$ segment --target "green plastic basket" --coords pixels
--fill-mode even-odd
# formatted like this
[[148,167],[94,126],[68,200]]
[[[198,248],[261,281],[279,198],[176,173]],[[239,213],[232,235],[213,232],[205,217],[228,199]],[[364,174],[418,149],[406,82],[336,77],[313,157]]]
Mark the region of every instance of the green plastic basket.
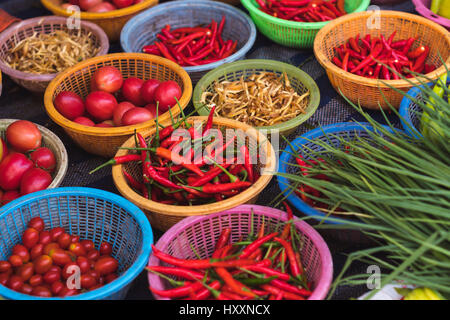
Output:
[[[289,21],[274,17],[261,11],[255,0],[241,0],[241,2],[245,8],[249,11],[250,16],[260,32],[273,41],[282,45],[298,48],[312,48],[316,34],[323,27],[331,21],[310,23],[306,22]],[[370,3],[370,0],[345,0],[345,10],[349,13],[365,11],[368,7]]]
[[257,72],[273,72],[280,75],[286,72],[293,88],[301,95],[309,90],[310,94],[310,100],[305,113],[285,122],[271,126],[257,127],[258,130],[278,130],[280,135],[282,134],[287,135],[294,131],[297,127],[311,117],[318,108],[320,100],[320,92],[318,87],[314,80],[306,73],[300,69],[292,65],[277,61],[261,59],[249,59],[226,64],[209,72],[201,78],[195,87],[193,94],[193,104],[198,113],[202,116],[207,116],[210,109],[205,107],[200,101],[202,93],[206,91],[213,92],[213,85],[215,81],[234,81],[238,80],[243,76],[245,78]]

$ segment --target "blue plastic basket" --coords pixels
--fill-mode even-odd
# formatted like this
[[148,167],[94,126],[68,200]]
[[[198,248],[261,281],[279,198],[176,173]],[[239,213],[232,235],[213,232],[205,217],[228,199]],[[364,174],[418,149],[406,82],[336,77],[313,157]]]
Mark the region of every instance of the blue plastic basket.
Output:
[[[400,106],[399,111],[401,123],[404,129],[410,136],[418,138],[423,136],[420,132],[420,124],[421,120],[422,108],[411,100],[409,97],[405,96],[402,100]],[[408,95],[415,99],[422,101],[422,97],[420,88],[424,86],[415,87],[408,91]],[[450,78],[447,82],[447,86],[450,85]],[[433,84],[427,84],[430,86]]]
[[195,83],[207,72],[224,64],[245,58],[246,53],[250,50],[254,43],[256,38],[256,28],[252,20],[242,11],[230,5],[216,1],[198,0],[190,0],[186,1],[173,1],[158,5],[147,10],[134,17],[128,21],[122,30],[121,35],[121,45],[124,52],[142,52],[142,47],[151,44],[157,40],[156,36],[165,25],[170,24],[173,29],[183,27],[192,27],[203,24],[210,24],[212,19],[219,21],[225,16],[226,21],[223,32],[223,38],[228,39],[237,40],[237,51],[232,55],[222,60],[209,64],[198,66],[188,66],[184,68],[190,76],[193,83]]
[[[291,144],[297,150],[294,150],[288,145],[280,156],[279,173],[298,174],[298,167],[291,165],[296,163],[292,153],[302,150],[308,150],[308,148],[315,151],[324,150],[320,146],[309,140],[322,140],[339,148],[339,141],[336,137],[343,137],[349,140],[356,136],[369,138],[368,130],[373,132],[374,128],[370,124],[365,122],[359,123],[348,122],[346,123],[339,123],[317,128],[308,132],[294,140]],[[277,179],[279,187],[283,194],[292,205],[305,215],[310,216],[320,222],[326,215],[307,204],[299,197],[295,193],[291,192],[290,183],[289,179],[278,175]],[[337,218],[332,221],[327,221],[324,223],[337,224],[341,224],[347,221],[344,219]],[[306,152],[299,152],[305,159],[309,158]],[[386,130],[392,131],[389,127],[383,126]]]
[[[47,228],[63,227],[67,233],[79,235],[81,239],[88,239],[93,241],[98,249],[101,242],[106,241],[112,244],[113,248],[112,254],[119,262],[118,272],[119,276],[116,280],[100,288],[79,295],[63,298],[74,300],[91,300],[98,299],[117,300],[125,298],[131,282],[138,276],[148,262],[153,241],[153,235],[151,227],[144,213],[136,206],[127,200],[117,195],[97,189],[74,187],[44,190],[25,196],[11,202],[0,209],[0,260],[4,260],[10,256],[13,246],[21,241],[21,236],[26,228],[28,222],[32,217],[39,216],[43,219]],[[49,300],[62,298],[44,298],[22,294],[0,285],[0,296],[8,299],[23,300]]]

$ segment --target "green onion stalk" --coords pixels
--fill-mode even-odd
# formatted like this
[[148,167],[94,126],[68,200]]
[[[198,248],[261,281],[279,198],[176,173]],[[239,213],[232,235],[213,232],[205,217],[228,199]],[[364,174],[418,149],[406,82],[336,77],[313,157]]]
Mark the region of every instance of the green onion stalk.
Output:
[[[329,206],[328,214],[316,228],[343,229],[357,229],[373,239],[376,244],[368,249],[360,250],[350,254],[342,270],[333,283],[329,295],[329,299],[339,285],[359,285],[367,283],[368,274],[346,275],[349,267],[356,261],[377,265],[384,271],[381,277],[381,287],[398,280],[406,284],[429,288],[438,292],[445,298],[450,299],[450,105],[448,100],[450,90],[442,81],[442,77],[429,86],[430,79],[422,77],[419,98],[412,98],[409,94],[391,87],[411,99],[427,114],[427,120],[419,130],[426,128],[428,134],[418,137],[411,137],[402,130],[397,129],[389,122],[385,111],[380,111],[388,123],[388,129],[376,121],[360,107],[347,100],[373,126],[372,130],[366,129],[368,138],[359,137],[349,140],[333,134],[327,135],[338,140],[338,144],[329,144],[323,140],[311,140],[320,147],[318,151],[303,147],[302,153],[305,158],[314,159],[318,163],[310,171],[310,175],[278,173],[291,181],[291,188],[301,185],[309,186],[321,192],[320,199],[307,194],[312,199],[319,200]],[[327,175],[329,180],[314,179],[314,173]],[[343,224],[326,224],[322,222],[346,220]],[[390,110],[399,116],[398,111],[390,104]],[[443,93],[433,89],[440,84]],[[344,214],[345,219],[337,218],[340,214]],[[379,290],[373,290],[368,299]]]

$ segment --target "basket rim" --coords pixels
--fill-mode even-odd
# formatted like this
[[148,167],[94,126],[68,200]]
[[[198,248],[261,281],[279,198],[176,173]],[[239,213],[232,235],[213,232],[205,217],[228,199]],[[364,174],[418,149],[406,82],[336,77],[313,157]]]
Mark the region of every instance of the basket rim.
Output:
[[[87,20],[103,20],[122,17],[124,16],[131,15],[141,10],[145,9],[154,4],[158,2],[158,0],[144,0],[143,2],[124,8],[102,13],[96,13],[81,11],[80,14],[80,19]],[[68,12],[60,7],[49,0],[41,0],[42,5],[55,14],[59,16],[63,16],[68,17],[72,15],[72,13]]]
[[[330,134],[335,134],[344,131],[353,130],[360,131],[373,130],[373,126],[367,122],[341,122],[313,129],[300,136],[293,140],[290,144],[295,147],[301,148],[306,143],[310,143],[315,138]],[[290,191],[289,186],[291,185],[288,178],[278,175],[277,178],[278,185],[281,192],[294,207],[304,214],[320,222],[322,221],[326,224],[335,224],[333,225],[345,224],[349,220],[337,217],[332,220],[324,221],[323,220],[327,215],[306,204],[303,200],[294,193]],[[284,174],[288,174],[289,160],[291,159],[293,151],[289,143],[281,153],[280,156],[278,173]],[[385,125],[381,125],[386,129],[392,132],[391,128]]]
[[[68,169],[68,164],[69,160],[67,151],[64,145],[58,136],[50,130],[43,126],[33,122],[37,127],[42,134],[43,138],[50,140],[56,144],[60,148],[61,154],[61,160],[60,167],[58,171],[55,175],[51,183],[47,188],[48,189],[57,188],[63,181]],[[0,126],[4,125],[2,124],[8,125],[21,119],[0,119]]]
[[[295,29],[320,29],[329,23],[337,19],[328,21],[316,22],[304,22],[292,21],[279,18],[270,15],[262,11],[254,4],[252,0],[241,0],[242,5],[251,13],[256,15],[263,20],[267,20],[275,24],[276,24]],[[370,4],[370,0],[361,0],[361,4],[352,12],[360,12],[366,10]]]
[[208,114],[210,109],[206,110],[200,102],[195,100],[202,94],[202,89],[206,87],[219,77],[225,74],[224,69],[237,67],[241,67],[242,70],[257,68],[256,65],[260,65],[262,68],[266,67],[271,68],[277,71],[286,71],[287,74],[295,77],[301,81],[310,92],[310,100],[305,114],[300,114],[296,117],[284,122],[275,125],[255,127],[259,130],[274,130],[287,131],[297,127],[314,115],[320,103],[320,91],[317,84],[309,74],[293,65],[275,60],[255,59],[245,59],[247,60],[236,61],[231,63],[225,64],[220,67],[213,70],[204,75],[196,85],[193,92],[192,102],[195,108],[200,115],[203,116]]
[[90,197],[101,197],[126,209],[129,213],[137,222],[142,231],[143,236],[141,249],[137,254],[137,259],[123,274],[114,281],[90,292],[63,298],[45,298],[32,296],[17,292],[0,285],[0,295],[11,299],[20,300],[85,300],[102,299],[121,290],[138,276],[148,261],[149,256],[151,252],[151,245],[153,242],[153,232],[149,222],[144,213],[137,206],[116,194],[103,190],[85,187],[63,187],[65,188],[48,189],[27,195],[14,200],[0,208],[0,219],[16,209],[37,200],[53,196],[62,197],[60,196],[80,195]]
[[[128,184],[123,174],[122,164],[112,166],[112,174],[114,183],[116,187],[123,196],[143,209],[165,215],[175,217],[184,217],[192,215],[207,215],[211,213],[229,209],[247,201],[258,195],[269,183],[273,179],[273,174],[277,168],[277,159],[272,145],[265,135],[254,128],[239,121],[217,117],[213,121],[214,124],[226,127],[247,130],[247,134],[255,138],[259,142],[264,141],[269,149],[270,155],[269,163],[266,166],[267,173],[259,177],[254,184],[244,191],[234,196],[219,202],[209,204],[190,206],[181,206],[162,204],[145,198],[134,191]],[[206,122],[207,117],[191,117],[187,119],[188,122],[201,121]],[[133,146],[134,142],[134,137],[130,137],[121,147]],[[157,129],[152,129],[141,133],[144,138],[154,134]],[[119,149],[115,156],[121,156],[127,154],[129,150]]]
[[250,17],[241,10],[223,2],[216,1],[212,7],[210,0],[179,0],[177,1],[172,1],[159,4],[142,12],[129,20],[122,29],[120,39],[121,46],[124,52],[133,52],[128,43],[128,37],[134,31],[135,26],[139,26],[141,22],[147,21],[157,16],[163,12],[167,12],[168,10],[181,11],[180,6],[187,6],[195,9],[196,6],[202,7],[206,6],[210,9],[218,11],[225,11],[225,10],[233,12],[246,22],[250,28],[250,35],[243,47],[228,57],[224,59],[211,63],[197,66],[186,66],[182,67],[189,73],[196,72],[202,72],[219,67],[220,66],[225,63],[230,62],[241,56],[244,56],[252,47],[256,40],[257,33],[255,24]]
[[[79,63],[57,75],[50,83],[47,88],[44,95],[44,103],[47,113],[53,121],[64,128],[86,135],[105,136],[110,136],[127,135],[131,134],[136,130],[143,130],[153,125],[154,119],[135,125],[109,128],[93,127],[78,124],[62,116],[56,109],[53,103],[53,95],[57,87],[67,78],[71,76],[75,73],[91,65],[103,62],[112,61],[118,59],[138,59],[154,63],[165,65],[179,75],[183,83],[184,90],[179,100],[180,106],[184,109],[188,104],[191,98],[192,92],[192,83],[189,76],[185,70],[175,63],[167,59],[158,56],[140,53],[114,53],[92,58]],[[158,117],[161,123],[169,120],[169,111]],[[179,108],[176,104],[171,110],[174,115],[179,114]]]
[[[371,11],[365,11],[348,14],[333,20],[318,32],[314,41],[314,54],[317,60],[326,71],[334,74],[338,74],[347,81],[369,87],[389,88],[389,85],[398,88],[411,87],[420,83],[420,79],[425,77],[414,77],[407,80],[394,80],[372,79],[350,73],[345,71],[334,64],[322,51],[322,44],[324,36],[341,24],[348,21],[367,18],[374,13]],[[379,14],[381,18],[391,17],[401,19],[408,19],[426,25],[439,31],[450,46],[450,34],[445,28],[434,22],[421,16],[409,13],[389,10],[380,10]],[[433,80],[437,78],[446,71],[445,65],[450,69],[450,55],[444,64],[435,70],[427,74],[422,75]]]
[[[204,221],[209,221],[216,217],[225,216],[233,214],[250,214],[254,213],[272,217],[284,222],[288,221],[287,213],[278,209],[259,205],[241,205],[237,207],[219,212],[206,216],[197,216],[189,217],[180,221],[165,232],[155,245],[159,250],[165,251],[168,243],[172,241],[174,237],[187,228]],[[321,259],[322,268],[317,287],[313,291],[312,295],[307,300],[319,300],[325,298],[330,288],[333,275],[333,262],[330,250],[327,244],[321,235],[312,227],[306,222],[294,216],[294,223],[297,229],[309,238],[318,251]],[[160,277],[152,273],[148,272],[147,277],[150,285],[156,282],[162,283]],[[158,265],[159,259],[151,254],[148,262],[148,266]],[[153,294],[159,299],[163,298]]]
[[[64,24],[67,22],[67,18],[58,16],[41,16],[24,20],[17,23],[0,33],[0,45],[3,44],[12,37],[13,37],[17,30],[25,26],[29,28],[36,25],[44,24],[48,21],[53,22],[59,21],[59,24]],[[64,71],[52,74],[35,74],[21,71],[14,69],[9,66],[0,58],[0,68],[5,74],[18,79],[29,81],[50,81],[56,77],[56,76]],[[93,57],[104,56],[109,50],[109,41],[105,32],[97,25],[91,22],[80,20],[80,25],[82,29],[90,29],[99,38],[100,44],[100,51]]]

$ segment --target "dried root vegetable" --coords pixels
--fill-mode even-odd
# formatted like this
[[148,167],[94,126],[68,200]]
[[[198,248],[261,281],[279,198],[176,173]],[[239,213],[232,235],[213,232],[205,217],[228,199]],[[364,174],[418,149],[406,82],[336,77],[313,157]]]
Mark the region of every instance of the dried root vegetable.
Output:
[[309,91],[299,94],[291,85],[286,73],[279,76],[271,72],[254,73],[247,78],[242,77],[239,81],[229,81],[215,82],[213,86],[213,92],[203,92],[200,102],[210,107],[216,105],[216,115],[237,120],[256,127],[265,126],[270,126],[287,121],[301,114],[306,113],[310,95]]
[[85,33],[80,30],[72,32],[72,31],[57,30],[49,34],[41,34],[35,33],[31,36],[17,43],[10,52],[5,62],[12,68],[24,72],[39,74],[51,74],[60,72],[84,60],[92,57],[96,55],[100,49],[95,43],[91,36],[91,33]]

